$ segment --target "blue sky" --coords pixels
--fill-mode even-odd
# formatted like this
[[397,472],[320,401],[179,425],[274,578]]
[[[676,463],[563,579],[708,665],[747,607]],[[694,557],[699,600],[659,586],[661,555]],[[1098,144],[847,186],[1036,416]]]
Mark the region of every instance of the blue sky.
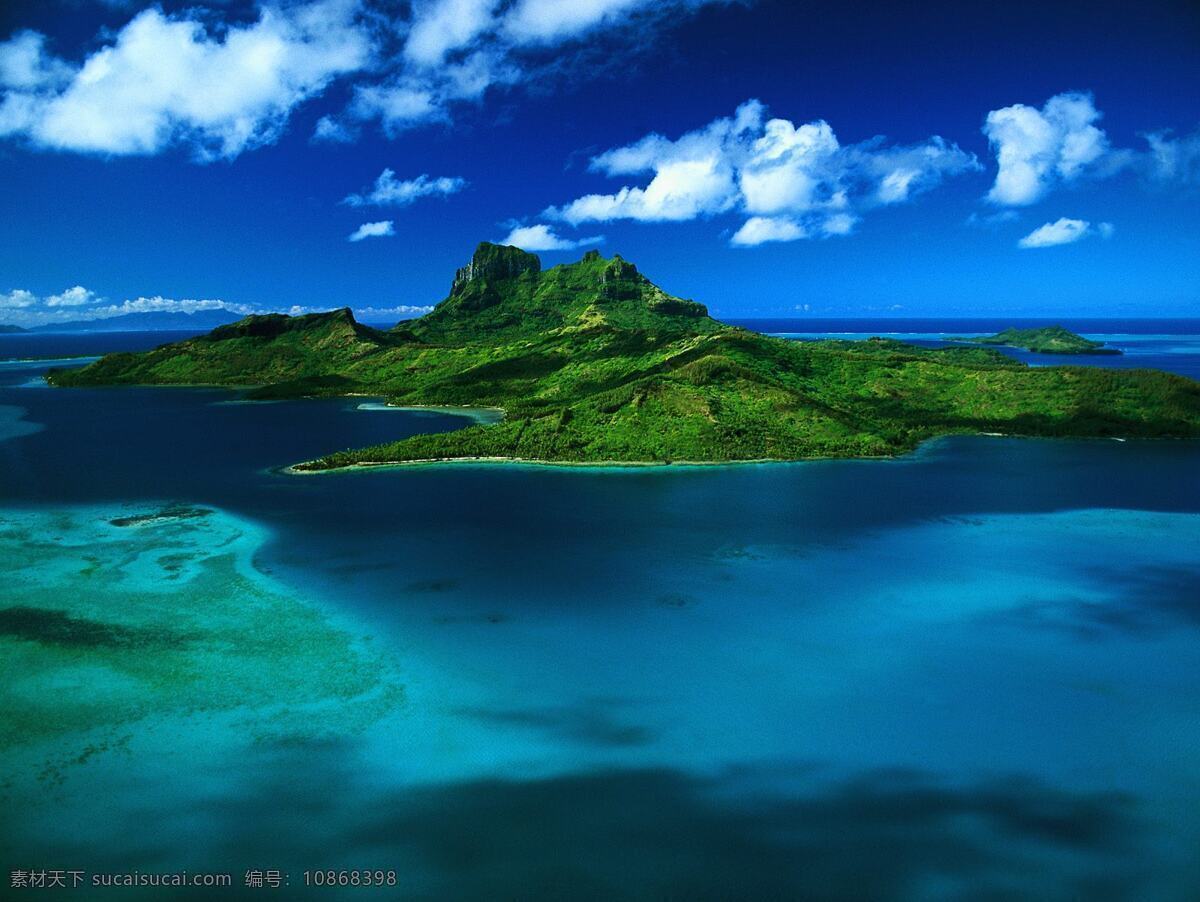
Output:
[[577,258],[587,246],[624,255],[670,292],[704,301],[720,316],[1190,315],[1200,309],[1200,13],[1193,2],[1040,4],[724,2],[720,0],[316,0],[147,4],[123,0],[50,0],[40,4],[3,4],[0,21],[0,322],[33,323],[153,309],[322,309],[349,304],[367,319],[395,319],[437,302],[478,240],[510,240],[538,252],[547,266]]

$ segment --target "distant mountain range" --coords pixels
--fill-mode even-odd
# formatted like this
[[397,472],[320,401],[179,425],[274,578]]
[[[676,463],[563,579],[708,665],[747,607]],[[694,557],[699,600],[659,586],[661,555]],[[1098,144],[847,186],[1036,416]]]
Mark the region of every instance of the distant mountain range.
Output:
[[205,331],[237,321],[243,316],[222,308],[189,313],[165,311],[159,312],[133,313],[104,319],[73,321],[40,325],[27,330],[21,330],[17,327],[0,327],[0,331],[61,332],[101,332],[193,330]]

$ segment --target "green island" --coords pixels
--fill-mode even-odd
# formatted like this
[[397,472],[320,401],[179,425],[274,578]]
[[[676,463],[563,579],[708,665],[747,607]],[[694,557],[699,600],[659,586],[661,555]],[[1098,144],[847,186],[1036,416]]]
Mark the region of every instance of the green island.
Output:
[[1031,352],[1051,354],[1120,355],[1122,350],[1106,347],[1103,342],[1093,341],[1070,331],[1059,325],[1046,327],[1026,329],[1011,328],[990,336],[948,338],[948,341],[1012,347],[1027,350]]
[[266,399],[358,394],[384,397],[393,405],[503,408],[504,420],[362,449],[345,450],[293,466],[295,472],[433,461],[500,460],[580,464],[698,463],[892,456],[912,450],[924,440],[953,433],[1000,433],[1025,436],[1182,438],[1200,436],[1200,382],[1157,371],[1064,366],[1033,368],[987,347],[921,348],[893,340],[796,342],[720,323],[699,303],[670,296],[623,259],[589,251],[582,260],[543,271],[538,257],[515,248],[483,243],[456,276],[450,293],[431,313],[383,332],[357,323],[349,309],[303,316],[255,315],[198,337],[145,352],[111,354],[83,368],[51,370],[48,381],[57,386],[208,385],[249,388],[249,398]]

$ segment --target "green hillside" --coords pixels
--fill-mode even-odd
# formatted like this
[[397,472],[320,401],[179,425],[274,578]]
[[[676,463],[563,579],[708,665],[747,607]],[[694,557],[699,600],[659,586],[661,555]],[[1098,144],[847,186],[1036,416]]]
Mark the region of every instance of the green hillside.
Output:
[[698,303],[669,296],[622,259],[590,252],[579,262],[542,271],[537,257],[514,248],[483,244],[454,280],[450,296],[426,316],[384,332],[357,324],[349,310],[300,317],[254,316],[199,337],[140,354],[112,354],[82,369],[52,371],[55,386],[201,384],[251,388],[250,397],[269,398],[358,393],[381,395],[398,404],[503,407],[505,421],[328,455],[299,469],[326,469],[357,464],[486,457],[563,462],[721,461],[895,455],[939,434],[983,431],[1025,435],[1182,437],[1200,435],[1200,383],[1160,372],[1071,367],[1029,368],[992,349],[959,347],[932,350],[884,340],[792,342],[717,323]]
[[1059,325],[1029,329],[1010,328],[994,335],[988,336],[948,339],[954,341],[1021,348],[1032,352],[1054,354],[1105,354],[1114,355],[1123,353],[1118,349],[1108,348],[1101,342],[1090,340],[1070,331]]

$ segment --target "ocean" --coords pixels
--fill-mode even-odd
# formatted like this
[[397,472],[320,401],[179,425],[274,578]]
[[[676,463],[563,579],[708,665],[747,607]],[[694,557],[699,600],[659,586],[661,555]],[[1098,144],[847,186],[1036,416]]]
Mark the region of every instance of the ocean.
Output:
[[[96,890],[95,898],[262,897],[246,878],[277,871],[288,897],[365,898],[376,890],[312,885],[349,872],[385,875],[383,898],[687,898],[1195,900],[1200,887],[1200,443],[949,437],[898,460],[636,469],[461,465],[290,477],[279,468],[326,452],[469,423],[459,415],[385,410],[365,398],[249,403],[214,389],[48,389],[45,360],[154,346],[179,335],[0,335],[0,685],[8,725],[0,730],[0,864],[6,869],[77,869],[89,874],[229,874],[231,890]],[[1123,357],[1071,357],[1073,365],[1147,366],[1200,376],[1200,321],[1063,322],[1126,351]],[[790,337],[889,335],[925,343],[1014,325],[984,321],[803,321],[751,324]]]

